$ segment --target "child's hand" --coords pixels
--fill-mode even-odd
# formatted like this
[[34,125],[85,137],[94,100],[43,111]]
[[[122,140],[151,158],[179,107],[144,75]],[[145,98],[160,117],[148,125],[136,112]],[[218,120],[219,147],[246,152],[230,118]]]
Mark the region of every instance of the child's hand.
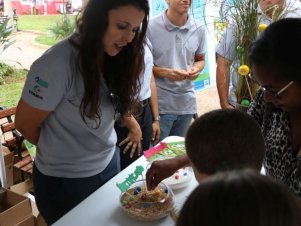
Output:
[[177,158],[172,158],[174,159],[168,159],[164,160],[154,161],[149,169],[146,174],[147,189],[150,190],[151,190],[155,189],[160,182],[166,178],[167,178],[173,175],[180,167],[179,168],[179,163]]

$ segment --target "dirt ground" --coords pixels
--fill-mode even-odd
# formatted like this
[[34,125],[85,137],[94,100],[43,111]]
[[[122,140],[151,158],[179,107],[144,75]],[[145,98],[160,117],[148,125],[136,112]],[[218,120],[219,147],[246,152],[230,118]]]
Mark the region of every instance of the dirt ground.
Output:
[[[12,36],[11,40],[16,40],[15,43],[0,54],[0,61],[2,61],[9,64],[14,65],[19,68],[24,68],[29,69],[32,62],[40,56],[46,51],[48,47],[43,45],[38,44],[34,42],[34,38],[39,35],[31,32],[19,31],[20,32],[15,32]],[[210,87],[210,88],[197,92],[198,114],[200,115],[211,110],[218,109],[219,107],[219,103],[217,91],[215,86]]]

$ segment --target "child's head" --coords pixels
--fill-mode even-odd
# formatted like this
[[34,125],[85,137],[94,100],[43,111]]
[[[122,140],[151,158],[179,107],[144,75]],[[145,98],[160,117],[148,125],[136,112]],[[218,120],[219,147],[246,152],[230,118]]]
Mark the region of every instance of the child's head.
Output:
[[254,171],[246,170],[241,171],[232,171],[220,173],[212,176],[207,180],[202,182],[189,196],[182,209],[176,225],[179,226],[193,226],[197,225],[208,226],[274,226],[301,226],[301,211],[300,204],[297,199],[288,189],[285,185],[269,177],[261,175]]
[[215,110],[205,114],[195,120],[188,130],[185,139],[186,150],[195,172],[196,178],[200,181],[203,176],[214,174],[219,171],[223,171],[247,168],[251,168],[260,171],[264,157],[265,147],[263,138],[259,127],[254,119],[246,113],[234,109],[232,110]]

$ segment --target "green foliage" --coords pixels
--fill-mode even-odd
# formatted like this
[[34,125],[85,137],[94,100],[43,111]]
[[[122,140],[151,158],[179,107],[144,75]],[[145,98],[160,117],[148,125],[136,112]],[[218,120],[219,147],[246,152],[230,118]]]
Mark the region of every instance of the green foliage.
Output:
[[[48,30],[50,24],[54,24],[59,20],[61,19],[61,15],[20,15],[19,17],[18,24],[18,28],[21,30],[26,30],[30,31],[41,32],[45,33],[49,31]],[[74,18],[76,16],[70,15],[69,16],[70,18]]]
[[2,63],[0,63],[0,68],[6,71],[6,73],[3,73],[3,77],[0,77],[0,105],[3,106],[11,107],[16,106],[20,98],[22,89],[24,85],[25,81],[26,75],[28,71],[24,69],[17,69],[14,67],[12,67]]
[[[13,30],[13,27],[8,27],[8,25],[9,19],[7,19],[1,24],[0,25],[0,54],[6,49],[10,46],[15,42],[15,40],[11,41],[9,36],[10,36]],[[4,77],[7,76],[11,75],[13,73],[13,69],[7,65],[5,64],[0,63],[0,84],[3,83]]]
[[[235,39],[236,57],[239,61],[239,65],[234,69],[237,71],[240,65],[249,65],[248,57],[248,53],[250,45],[256,38],[258,34],[258,0],[233,0],[231,4],[227,7],[227,10],[220,16],[225,20],[222,22],[225,22],[235,30]],[[236,92],[236,97],[239,106],[242,100],[246,99],[250,101],[254,96],[257,91],[258,87],[255,83],[246,76],[238,76],[238,82]]]
[[55,44],[58,41],[53,37],[51,35],[51,37],[47,34],[43,35],[42,35],[35,38],[35,41],[40,44],[51,46]]
[[62,19],[57,22],[54,26],[52,26],[48,29],[53,35],[56,40],[60,40],[65,38],[72,34],[75,28],[74,22],[66,15],[68,14],[63,14],[63,15]]
[[0,54],[11,45],[15,42],[15,40],[11,41],[9,37],[11,34],[13,30],[13,27],[9,27],[7,26],[9,21],[9,19],[6,19],[0,26]]
[[[18,29],[21,30],[25,30],[37,32],[41,33],[45,33],[36,38],[35,41],[38,43],[51,46],[57,42],[58,41],[55,37],[53,33],[49,34],[50,33],[49,29],[49,25],[54,25],[55,27],[58,22],[58,21],[62,20],[62,15],[21,15],[20,17],[19,15],[18,25]],[[71,23],[72,24],[76,23],[75,22],[76,15],[72,15],[66,14],[66,16]]]
[[0,88],[0,105],[2,106],[11,107],[15,107],[17,104],[21,96],[22,89],[24,85],[24,82],[15,82],[17,83],[1,85]]
[[12,75],[14,71],[14,69],[10,66],[3,63],[0,63],[0,83],[1,85],[4,81],[4,77],[7,77]]
[[0,85],[12,83],[19,80],[20,78],[22,79],[27,72],[27,70],[23,69],[17,69],[13,66],[8,65],[0,62]]

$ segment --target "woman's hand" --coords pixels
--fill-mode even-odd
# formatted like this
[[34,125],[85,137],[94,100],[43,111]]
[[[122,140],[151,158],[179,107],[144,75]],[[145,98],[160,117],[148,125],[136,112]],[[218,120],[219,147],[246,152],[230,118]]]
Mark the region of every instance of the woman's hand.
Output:
[[137,150],[138,156],[141,154],[141,146],[142,134],[140,126],[136,120],[133,116],[129,117],[124,117],[123,120],[123,125],[129,129],[129,133],[126,139],[125,139],[119,143],[119,146],[126,145],[123,151],[124,154],[128,152],[130,149],[130,157],[132,158],[136,150]]

